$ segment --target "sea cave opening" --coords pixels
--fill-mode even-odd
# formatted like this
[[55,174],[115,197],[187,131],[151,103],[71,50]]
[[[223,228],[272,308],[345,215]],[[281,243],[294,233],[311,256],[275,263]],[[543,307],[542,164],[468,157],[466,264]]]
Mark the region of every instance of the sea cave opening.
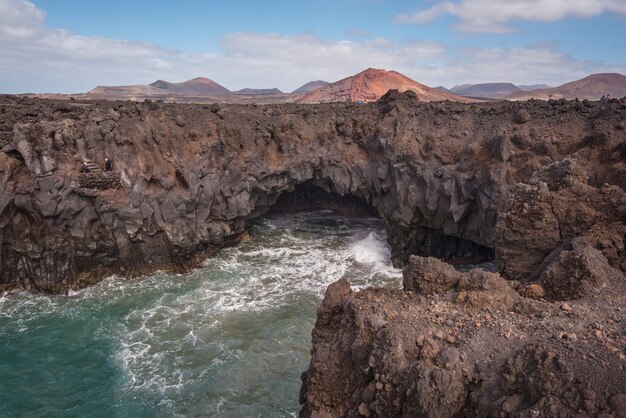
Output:
[[279,197],[275,204],[269,209],[269,214],[303,212],[307,211],[330,210],[336,215],[348,217],[375,217],[380,218],[378,211],[363,198],[351,194],[341,195],[336,191],[331,183],[318,180],[310,180],[299,184],[291,191],[283,192]]
[[415,255],[438,258],[462,269],[466,266],[493,262],[495,255],[493,249],[475,242],[460,237],[449,235],[439,230],[418,224],[407,227],[401,227],[380,214],[379,210],[362,197],[351,194],[339,194],[331,181],[324,179],[313,179],[298,184],[290,190],[281,193],[275,203],[264,210],[262,216],[272,216],[302,212],[327,210],[334,215],[350,218],[366,217],[379,219],[383,221],[392,253],[393,264],[399,267],[404,265],[410,255]]
[[409,230],[409,235],[406,241],[406,257],[413,254],[425,257],[433,257],[438,258],[462,270],[469,268],[476,265],[483,264],[485,268],[491,269],[495,269],[493,262],[495,258],[495,253],[493,249],[466,239],[454,236],[448,235],[441,231],[423,226],[418,226]]

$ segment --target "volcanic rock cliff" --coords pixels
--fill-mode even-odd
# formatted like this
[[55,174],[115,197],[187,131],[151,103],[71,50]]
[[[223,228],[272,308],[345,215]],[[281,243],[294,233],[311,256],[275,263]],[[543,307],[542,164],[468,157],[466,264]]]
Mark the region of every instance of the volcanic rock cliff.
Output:
[[[316,189],[320,194],[350,196],[373,207],[385,222],[396,263],[404,265],[404,290],[369,289],[354,293],[345,279],[330,286],[317,315],[310,368],[303,375],[301,416],[329,417],[350,416],[623,416],[626,409],[626,279],[626,194],[626,101],[570,102],[563,100],[469,104],[447,102],[421,103],[414,93],[391,91],[370,105],[179,105],[154,102],[69,102],[2,97],[0,106],[0,290],[19,288],[48,292],[63,292],[93,283],[112,273],[131,277],[159,269],[188,270],[216,250],[245,236],[247,226],[289,192]],[[475,269],[462,273],[450,266],[494,258],[498,273]],[[114,172],[101,172],[105,156],[114,161]],[[84,162],[92,172],[78,173]]]
[[522,280],[505,280],[501,275],[478,268],[462,273],[438,259],[412,256],[404,270],[403,290],[368,289],[354,294],[345,278],[328,288],[313,334],[312,365],[303,376],[301,416],[334,417],[344,416],[411,417],[497,416],[590,416],[623,417],[626,412],[626,281],[623,274],[626,269],[626,196],[621,188],[607,184],[597,188],[589,185],[583,169],[574,160],[566,159],[536,172],[528,182],[516,185],[506,209],[497,222],[496,249],[502,275]]
[[[60,293],[95,282],[112,273],[133,276],[161,269],[187,270],[220,247],[240,238],[254,218],[270,208],[282,194],[306,183],[328,192],[360,198],[376,209],[386,223],[395,260],[400,264],[411,254],[430,255],[457,262],[480,261],[498,252],[503,270],[517,278],[517,272],[535,266],[558,243],[550,242],[530,259],[521,261],[516,254],[534,243],[515,228],[526,227],[522,220],[509,233],[496,230],[496,219],[504,210],[515,183],[528,180],[534,172],[568,155],[577,159],[594,187],[606,183],[624,188],[626,179],[624,167],[626,104],[616,101],[606,104],[559,101],[518,103],[464,104],[449,102],[421,103],[413,93],[390,92],[375,104],[359,107],[347,104],[319,105],[181,105],[152,102],[67,102],[5,97],[0,99],[0,289],[21,288]],[[102,167],[105,156],[114,160],[115,173],[78,174],[83,160]],[[498,236],[508,247],[497,248]]]

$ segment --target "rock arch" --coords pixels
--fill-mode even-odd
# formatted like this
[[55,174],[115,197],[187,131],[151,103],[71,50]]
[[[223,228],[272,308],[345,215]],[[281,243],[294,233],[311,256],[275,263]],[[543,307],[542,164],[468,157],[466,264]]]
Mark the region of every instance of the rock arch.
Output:
[[[386,226],[395,261],[402,261],[411,253],[438,255],[444,258],[488,256],[495,245],[495,225],[513,185],[540,168],[575,152],[591,176],[599,181],[620,170],[620,159],[611,157],[619,151],[624,131],[612,128],[624,117],[619,103],[599,107],[557,102],[463,104],[447,102],[423,103],[397,92],[389,94],[376,103],[358,108],[350,104],[241,106],[230,105],[214,110],[211,106],[124,102],[99,102],[69,105],[53,101],[0,98],[11,103],[10,112],[0,114],[0,123],[14,133],[0,154],[0,290],[19,287],[58,292],[90,284],[109,274],[138,275],[161,269],[187,270],[220,247],[238,241],[249,223],[277,202],[280,195],[308,181],[324,181],[339,195],[360,197],[378,211]],[[80,162],[86,158],[101,164],[105,156],[112,158],[119,175],[119,187],[100,190],[82,187],[77,177]],[[591,147],[584,141],[591,136],[605,138]],[[625,185],[623,176],[613,175],[614,184]],[[523,110],[530,118],[515,118]]]

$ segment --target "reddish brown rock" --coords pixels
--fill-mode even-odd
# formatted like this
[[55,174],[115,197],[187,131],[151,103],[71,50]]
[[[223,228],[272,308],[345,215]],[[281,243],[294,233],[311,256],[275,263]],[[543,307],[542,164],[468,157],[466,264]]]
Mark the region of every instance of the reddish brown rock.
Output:
[[545,292],[541,285],[535,283],[531,283],[526,285],[519,290],[520,295],[524,297],[537,300],[542,300],[545,296]]
[[616,231],[624,231],[623,221],[626,217],[626,195],[620,187],[606,185],[599,188],[587,184],[587,176],[579,162],[571,159],[565,159],[535,173],[528,184],[520,183],[514,187],[506,209],[501,215],[496,226],[496,259],[498,270],[507,278],[524,281],[538,278],[553,258],[562,251],[571,249],[572,241],[581,236],[587,236],[589,240],[602,240],[613,261],[621,263],[622,256],[618,256],[616,248],[623,246],[623,237],[599,237],[592,230],[606,230],[608,225],[615,224]]
[[322,324],[327,324],[342,308],[342,301],[345,296],[351,293],[351,288],[347,278],[343,278],[338,281],[330,285],[327,289],[322,303],[318,309],[317,316],[318,314],[318,321]]
[[[570,305],[522,298],[512,288],[511,284],[496,274],[477,269],[464,273],[453,272],[454,279],[448,281],[441,277],[447,269],[440,265],[441,261],[413,257],[404,275],[413,275],[418,265],[420,273],[404,280],[414,286],[419,277],[437,277],[435,283],[454,283],[431,292],[431,287],[419,287],[427,292],[370,289],[349,293],[345,289],[340,310],[335,310],[331,319],[317,322],[313,332],[313,347],[310,367],[303,376],[301,416],[360,417],[418,416],[431,417],[476,416],[614,416],[619,414],[626,388],[626,358],[621,351],[610,347],[626,347],[622,325],[626,319],[626,283],[613,276],[592,295],[583,295]],[[525,292],[537,292],[538,285],[528,285]]]
[[426,258],[412,255],[409,260],[403,271],[403,286],[406,291],[414,291],[419,294],[426,295],[433,294],[444,293],[456,287],[462,275],[456,271],[454,267],[435,258],[431,257]]
[[451,100],[461,102],[476,102],[476,100],[460,96],[423,85],[395,71],[370,68],[353,76],[323,86],[308,93],[297,99],[298,102],[307,103],[313,103],[375,101],[379,99],[391,90],[395,90],[401,93],[408,91],[421,100],[428,102],[432,101]]
[[572,251],[563,251],[550,263],[540,276],[540,282],[549,297],[553,299],[561,300],[576,299],[593,293],[609,282],[611,275],[617,278],[622,277],[621,272],[612,268],[601,252],[593,248],[588,246]]

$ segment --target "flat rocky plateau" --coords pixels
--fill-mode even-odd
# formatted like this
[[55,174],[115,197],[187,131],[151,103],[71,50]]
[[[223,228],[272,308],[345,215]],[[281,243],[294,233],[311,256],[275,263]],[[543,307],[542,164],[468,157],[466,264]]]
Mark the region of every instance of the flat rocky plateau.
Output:
[[[156,102],[82,102],[0,97],[0,290],[22,289],[58,293],[92,284],[112,273],[132,277],[160,269],[186,271],[220,248],[240,240],[253,220],[273,207],[284,193],[314,189],[330,195],[348,196],[374,208],[385,223],[395,263],[404,266],[404,290],[369,289],[354,294],[344,279],[329,287],[313,333],[312,359],[301,388],[302,416],[626,416],[626,284],[624,280],[626,216],[626,99],[604,103],[562,100],[488,103],[420,102],[414,94],[391,91],[375,103],[359,107],[351,104],[215,105],[167,104]],[[462,274],[450,264],[471,264],[494,260],[497,273],[476,268]],[[114,172],[101,172],[105,156],[114,160]],[[84,160],[92,166],[91,174],[78,173]]]

